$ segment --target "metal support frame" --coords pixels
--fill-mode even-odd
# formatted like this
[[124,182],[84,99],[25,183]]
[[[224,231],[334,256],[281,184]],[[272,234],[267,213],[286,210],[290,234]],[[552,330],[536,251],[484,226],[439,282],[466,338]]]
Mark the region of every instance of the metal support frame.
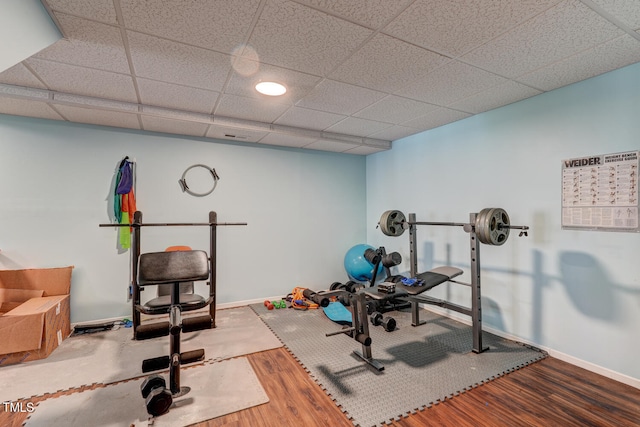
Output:
[[[488,349],[488,347],[483,347],[482,342],[482,327],[481,304],[481,279],[480,256],[480,244],[475,231],[475,227],[471,227],[470,234],[471,273],[472,279],[472,294],[471,311],[473,334],[473,352],[480,353]],[[476,213],[470,213],[470,224],[476,224]]]
[[[352,316],[352,326],[342,328],[344,329],[324,334],[328,337],[342,334],[346,334],[361,344],[362,351],[354,350],[352,353],[379,371],[384,370],[384,365],[372,357],[371,343],[372,343],[369,330],[366,295],[365,288],[355,293],[348,293]],[[346,293],[346,291],[328,291],[318,293],[324,297],[333,296]]]
[[[410,271],[411,277],[417,276],[417,246],[416,225],[433,225],[462,226],[470,235],[470,248],[471,270],[471,308],[466,307],[443,300],[427,296],[418,295],[407,298],[411,302],[412,326],[424,325],[426,321],[420,320],[419,311],[419,303],[435,305],[470,316],[472,320],[473,336],[473,353],[481,353],[489,348],[483,347],[482,340],[481,292],[480,244],[475,231],[475,226],[477,213],[470,213],[470,224],[458,223],[447,223],[417,222],[415,213],[409,213],[408,218],[409,239],[410,247]],[[452,282],[467,285],[461,282],[454,281]]]
[[416,277],[418,272],[417,271],[417,247],[416,224],[415,226],[416,218],[416,213],[409,213],[409,230],[410,252],[410,271],[411,277]]
[[371,342],[369,331],[368,317],[366,307],[366,296],[364,292],[360,291],[352,296],[351,302],[352,310],[352,324],[354,328],[352,332],[354,339],[361,343],[362,351],[354,350],[354,354],[375,368],[379,371],[385,370],[383,365],[372,357]]
[[141,251],[140,240],[140,225],[142,222],[142,212],[136,211],[134,214],[132,236],[131,261],[130,259],[131,270],[132,314],[133,332],[134,340],[137,336],[137,330],[141,323],[141,312],[135,308],[140,305],[140,301],[141,297],[140,290],[137,280],[138,276],[138,259]]
[[214,211],[210,211],[209,214],[210,240],[209,263],[210,261],[210,296],[212,299],[209,309],[210,316],[212,320],[212,328],[216,328],[216,306],[217,294],[216,290],[217,264],[216,260],[217,258],[217,251],[216,253],[217,245],[217,213]]
[[173,283],[171,291],[170,334],[170,343],[169,347],[170,357],[170,362],[169,381],[171,393],[175,396],[181,392],[180,379],[181,342],[180,339],[182,327],[181,316],[179,304],[180,283]]

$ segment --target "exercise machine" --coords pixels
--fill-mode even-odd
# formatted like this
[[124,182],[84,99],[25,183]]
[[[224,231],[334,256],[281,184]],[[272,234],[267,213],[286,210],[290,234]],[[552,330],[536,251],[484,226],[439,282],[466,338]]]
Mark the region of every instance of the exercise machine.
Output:
[[380,264],[386,269],[387,277],[391,277],[390,268],[401,263],[402,259],[399,253],[395,252],[387,254],[383,246],[377,249],[367,248],[362,255],[373,267],[373,272],[369,282],[369,286],[356,286],[355,282],[350,286],[337,286],[329,291],[314,293],[319,298],[329,298],[334,296],[351,307],[351,325],[334,332],[327,333],[326,337],[342,334],[346,334],[361,344],[361,351],[356,350],[352,353],[379,371],[384,370],[384,366],[378,361],[373,358],[371,345],[372,341],[369,330],[369,319],[373,325],[381,325],[389,332],[395,329],[395,320],[383,317],[377,308],[384,306],[391,301],[396,301],[400,298],[409,296],[406,291],[396,288],[395,284],[391,285],[384,283],[375,285]]
[[169,368],[169,390],[161,375],[152,375],[145,380],[140,388],[148,413],[153,416],[160,416],[168,411],[174,398],[183,396],[189,392],[191,388],[180,385],[180,369],[181,365],[200,361],[204,359],[204,349],[193,350],[188,352],[181,352],[181,334],[183,326],[180,284],[201,280],[207,280],[210,276],[208,257],[204,251],[179,251],[144,253],[140,255],[138,266],[138,284],[147,286],[171,284],[171,294],[169,312],[169,328],[170,332],[169,355],[147,359],[142,362],[142,371],[145,373]]
[[[170,334],[169,354],[144,360],[142,364],[142,371],[146,373],[169,368],[169,388],[167,388],[165,379],[158,374],[147,377],[140,387],[149,415],[158,416],[167,412],[172,404],[174,398],[185,395],[190,391],[189,387],[182,386],[180,382],[180,366],[186,364],[204,360],[204,349],[181,352],[181,333],[213,328],[215,327],[216,294],[216,257],[217,227],[231,225],[248,225],[244,223],[218,223],[216,212],[209,212],[209,223],[142,223],[142,212],[136,210],[132,224],[100,224],[99,227],[131,227],[133,236],[131,259],[132,277],[132,310],[134,339],[143,339]],[[141,228],[150,226],[208,226],[210,230],[210,240],[209,255],[203,250],[191,250],[187,247],[173,247],[163,252],[141,253]],[[141,305],[141,292],[145,286],[166,286],[170,286],[169,296],[162,295]],[[208,280],[209,294],[207,298],[191,293],[184,293],[184,284]],[[141,313],[152,315],[169,314],[169,321],[155,323],[150,326],[141,325]],[[182,312],[197,310],[208,306],[208,314],[182,319]]]
[[[411,303],[412,319],[412,325],[416,326],[426,323],[419,318],[419,304],[423,303],[440,306],[470,316],[472,320],[473,334],[473,352],[480,353],[488,349],[482,345],[481,288],[480,244],[500,246],[507,242],[511,229],[520,229],[520,236],[528,236],[529,226],[512,225],[506,210],[499,208],[486,208],[477,213],[469,213],[469,223],[417,221],[415,213],[410,213],[408,219],[400,210],[390,210],[383,213],[378,225],[385,235],[396,237],[402,235],[405,230],[409,229],[410,259],[410,275],[425,282],[420,286],[406,286],[398,283],[399,288],[407,292]],[[439,267],[423,273],[417,274],[417,232],[416,227],[420,225],[425,226],[447,226],[462,227],[465,232],[469,233],[470,241],[471,284],[452,279],[462,274],[462,270],[454,267]],[[426,291],[446,282],[451,282],[471,287],[471,307],[466,307],[443,300],[421,295]]]
[[[328,337],[342,334],[346,334],[361,344],[361,351],[356,350],[352,353],[379,371],[384,370],[384,365],[372,357],[372,341],[369,330],[369,322],[367,308],[367,302],[372,300],[379,302],[383,302],[388,299],[404,297],[408,296],[407,292],[401,289],[394,288],[393,292],[389,292],[380,285],[373,285],[375,286],[362,288],[348,295],[351,310],[352,320],[350,327],[345,327],[340,330],[324,334]],[[338,291],[318,292],[318,295],[325,297],[330,297],[340,292],[347,292],[343,290]]]
[[[419,319],[419,304],[423,303],[435,305],[468,315],[472,318],[473,352],[480,353],[488,349],[482,345],[481,290],[480,243],[499,246],[507,241],[511,229],[521,229],[520,236],[527,236],[529,226],[511,225],[508,214],[502,208],[487,208],[479,212],[470,214],[470,221],[466,223],[417,221],[414,213],[409,214],[408,220],[402,212],[394,210],[384,212],[378,224],[384,234],[390,236],[401,236],[408,228],[410,236],[410,274],[419,285],[409,286],[396,281],[397,277],[391,276],[389,268],[402,262],[398,252],[387,257],[384,247],[365,251],[365,258],[373,264],[373,275],[369,287],[362,288],[349,295],[352,315],[352,326],[338,331],[327,333],[326,337],[344,333],[349,335],[362,345],[362,351],[353,351],[356,355],[379,371],[383,370],[384,366],[373,358],[371,348],[372,341],[369,332],[367,320],[367,307],[371,302],[383,306],[389,301],[407,300],[411,303],[412,327],[427,323]],[[422,273],[417,273],[417,246],[416,229],[417,225],[446,226],[460,226],[470,235],[471,283],[466,283],[453,279],[463,273],[461,269],[445,265]],[[443,300],[420,294],[445,282],[450,282],[471,287],[471,307],[466,307]],[[375,285],[376,273],[381,262],[387,270],[387,281]],[[380,313],[373,312],[372,324],[383,324],[384,320]],[[320,292],[325,297],[332,293]],[[392,329],[390,325],[384,328]]]
[[132,231],[131,268],[131,283],[132,321],[134,340],[141,340],[168,335],[170,331],[169,322],[157,322],[145,325],[141,324],[141,314],[153,315],[168,314],[170,310],[169,299],[162,296],[150,300],[144,304],[141,303],[141,292],[145,289],[138,281],[138,262],[141,252],[141,229],[145,227],[208,227],[210,236],[209,249],[209,263],[210,277],[208,282],[209,292],[207,298],[193,294],[181,294],[181,311],[193,311],[209,306],[209,314],[185,318],[182,331],[187,332],[215,328],[216,304],[216,287],[217,265],[216,261],[217,233],[217,228],[221,226],[246,226],[247,222],[230,222],[218,223],[217,218],[217,213],[213,211],[209,212],[208,222],[198,223],[181,222],[171,223],[144,223],[142,211],[135,211],[132,224],[99,224],[100,227],[131,227]]

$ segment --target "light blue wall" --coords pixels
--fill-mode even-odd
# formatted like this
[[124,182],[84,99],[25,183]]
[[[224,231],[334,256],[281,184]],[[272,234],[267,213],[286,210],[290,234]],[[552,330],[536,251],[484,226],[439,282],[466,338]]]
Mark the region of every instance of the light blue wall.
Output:
[[[395,209],[417,213],[417,220],[467,222],[471,213],[489,207],[502,207],[510,214],[512,224],[530,225],[529,238],[518,238],[516,233],[502,246],[481,246],[483,320],[485,325],[586,362],[640,380],[640,338],[640,234],[593,231],[562,231],[561,226],[561,160],[572,158],[640,149],[640,63],[604,75],[395,142],[392,150],[367,156],[367,232],[369,243],[400,251],[408,260],[408,232],[397,238],[385,237],[375,226],[384,210]],[[469,281],[469,237],[462,229],[451,227],[418,227],[418,251],[421,271],[443,264],[457,265],[466,271],[461,280]],[[432,291],[433,295],[469,305],[469,288],[451,284]],[[399,271],[409,270],[406,262]]]
[[[346,249],[365,240],[365,158],[361,156],[250,145],[235,145],[192,138],[0,115],[0,268],[8,269],[75,265],[71,295],[72,322],[131,315],[126,299],[129,276],[129,253],[117,253],[115,229],[99,228],[97,224],[110,222],[112,181],[120,160],[126,155],[138,160],[137,186],[138,206],[147,222],[207,222],[209,210],[217,210],[219,222],[248,222],[248,227],[220,227],[218,234],[218,303],[227,303],[288,294],[296,285],[325,290],[332,281],[345,279],[342,261]],[[143,228],[142,251],[154,251],[178,243],[208,250],[208,228],[154,228]],[[215,168],[221,178],[215,191],[210,196],[198,198],[182,193],[177,182],[186,168],[200,162]],[[196,169],[189,173],[191,187],[198,192],[206,189],[208,182],[197,182],[201,177]]]

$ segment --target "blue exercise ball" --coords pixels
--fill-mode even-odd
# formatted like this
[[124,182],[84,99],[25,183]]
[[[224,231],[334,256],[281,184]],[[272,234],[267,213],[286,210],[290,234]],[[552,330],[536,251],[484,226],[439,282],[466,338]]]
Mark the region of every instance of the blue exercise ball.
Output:
[[[348,276],[352,280],[360,282],[366,282],[371,280],[373,273],[374,265],[369,262],[364,256],[365,250],[370,249],[377,250],[373,247],[365,244],[358,244],[349,249],[346,253],[344,259],[344,266]],[[383,272],[383,266],[380,264],[377,277],[380,278]]]

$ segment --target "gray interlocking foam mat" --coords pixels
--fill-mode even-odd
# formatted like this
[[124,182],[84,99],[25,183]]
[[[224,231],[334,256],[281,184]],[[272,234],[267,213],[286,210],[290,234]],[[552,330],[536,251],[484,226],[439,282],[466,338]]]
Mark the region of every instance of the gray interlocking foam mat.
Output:
[[343,333],[327,338],[326,333],[340,330],[341,326],[329,320],[320,309],[303,311],[291,309],[268,310],[260,304],[250,306],[280,339],[290,352],[351,420],[354,424],[364,427],[382,425],[464,392],[484,383],[546,357],[545,352],[483,332],[483,345],[490,349],[480,354],[472,353],[472,330],[469,326],[423,309],[419,315],[428,323],[412,328],[410,312],[392,312],[384,314],[396,319],[398,327],[394,332],[387,332],[380,326],[370,326],[373,358],[382,363],[385,368],[381,373],[354,355],[353,350],[361,351],[362,345]]

